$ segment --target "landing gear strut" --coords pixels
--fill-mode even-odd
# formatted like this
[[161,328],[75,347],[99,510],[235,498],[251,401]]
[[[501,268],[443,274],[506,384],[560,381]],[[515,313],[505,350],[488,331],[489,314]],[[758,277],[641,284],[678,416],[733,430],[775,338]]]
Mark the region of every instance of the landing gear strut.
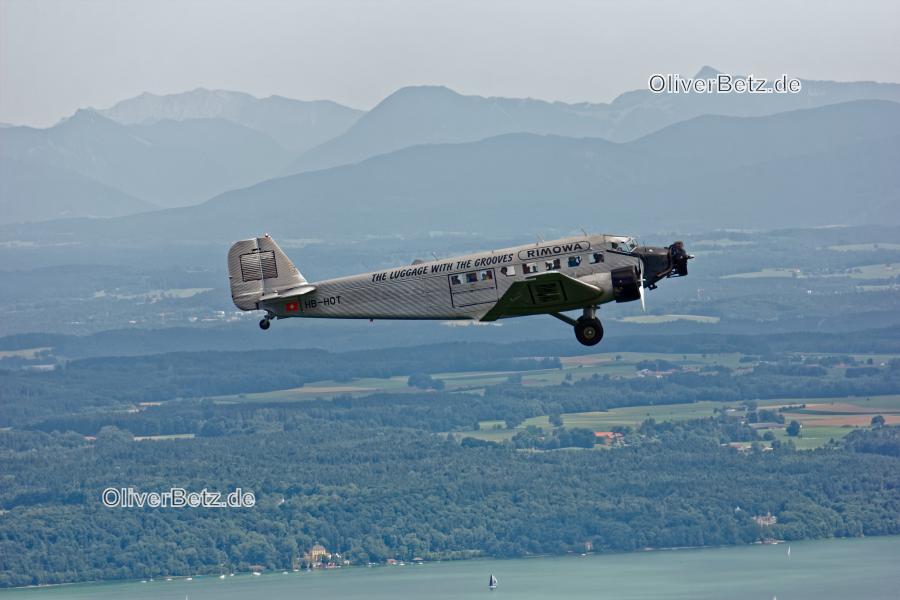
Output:
[[263,330],[268,330],[270,326],[270,320],[268,316],[264,318],[259,322],[259,327]]

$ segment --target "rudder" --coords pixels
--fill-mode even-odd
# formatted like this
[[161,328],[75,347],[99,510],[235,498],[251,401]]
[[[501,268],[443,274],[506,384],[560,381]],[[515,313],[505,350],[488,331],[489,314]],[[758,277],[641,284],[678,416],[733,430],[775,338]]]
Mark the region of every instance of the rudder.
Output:
[[272,238],[267,236],[237,241],[231,246],[228,253],[228,265],[231,293],[234,304],[243,311],[257,310],[259,301],[264,295],[277,294],[308,284],[306,280],[283,251]]

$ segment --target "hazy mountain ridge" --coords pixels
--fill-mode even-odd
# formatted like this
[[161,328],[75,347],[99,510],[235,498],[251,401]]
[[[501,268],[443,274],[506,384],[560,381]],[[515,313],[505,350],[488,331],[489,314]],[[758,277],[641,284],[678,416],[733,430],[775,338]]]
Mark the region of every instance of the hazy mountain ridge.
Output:
[[162,120],[184,121],[190,119],[224,119],[263,133],[277,141],[280,145],[293,152],[301,152],[340,134],[356,121],[362,112],[328,100],[304,101],[277,96],[257,98],[247,93],[199,88],[188,92],[165,95],[157,95],[146,92],[136,97],[124,100],[107,109],[97,111],[114,121],[126,125],[153,123]]
[[345,133],[303,154],[286,169],[286,173],[308,171],[357,162],[372,156],[419,144],[468,142],[504,134],[522,132],[583,137],[603,137],[608,128],[605,117],[591,105],[574,105],[530,99],[487,98],[477,96],[463,96],[443,86],[415,86],[396,91],[363,116]]
[[[359,119],[347,132],[304,153],[287,167],[285,174],[314,170],[358,162],[369,157],[417,144],[468,142],[508,133],[522,132],[579,137],[600,137],[614,141],[630,141],[679,122],[703,115],[759,116],[862,99],[879,99],[900,102],[900,84],[883,84],[867,82],[804,81],[801,93],[760,95],[740,94],[655,94],[646,89],[623,93],[609,104],[547,102],[542,100],[493,97],[465,96],[441,86],[407,87],[397,91]],[[719,72],[705,66],[695,77],[712,78]]]
[[[80,110],[71,117],[48,129],[17,127],[0,129],[0,158],[32,164],[35,168],[71,172],[105,187],[114,188],[134,198],[162,206],[175,206],[196,203],[229,189],[248,185],[275,175],[286,156],[286,150],[264,134],[222,119],[192,119],[180,122],[165,120],[143,125],[121,125],[91,110]],[[7,189],[9,202],[17,202],[19,197],[30,199],[20,212],[22,218],[37,219],[44,211],[41,204],[53,205],[59,198],[42,195],[41,190],[28,188],[25,180],[12,180]],[[86,196],[84,206],[72,206],[74,215],[98,214]]]
[[[447,88],[430,86],[401,88],[366,114],[328,101],[305,102],[274,96],[262,100],[244,93],[202,89],[165,96],[142,94],[103,111],[81,110],[52,128],[0,127],[0,156],[8,173],[29,162],[29,176],[9,176],[4,184],[4,204],[17,206],[0,217],[0,222],[32,221],[63,216],[115,216],[146,210],[150,204],[171,207],[188,205],[289,172],[313,170],[357,163],[378,156],[426,144],[467,143],[507,134],[530,133],[578,138],[629,139],[645,129],[656,130],[628,144],[629,151],[669,161],[657,167],[663,171],[690,156],[702,162],[707,171],[758,162],[761,156],[782,157],[833,146],[831,136],[846,144],[855,127],[864,140],[894,131],[878,122],[878,110],[872,116],[831,114],[835,121],[817,129],[800,127],[802,119],[818,119],[813,110],[799,115],[790,110],[768,123],[768,136],[779,137],[775,145],[766,136],[746,137],[745,124],[717,113],[747,114],[823,104],[860,95],[900,99],[900,84],[813,82],[806,81],[801,96],[778,96],[654,94],[644,90],[625,93],[609,104],[547,102],[539,100],[463,96]],[[612,187],[621,187],[641,169],[611,167],[626,154],[623,144],[605,167],[574,157],[597,176],[605,172]],[[323,141],[295,159],[297,147]],[[51,182],[67,181],[73,186],[70,194]],[[48,172],[48,183],[35,182],[34,173]],[[717,72],[706,66],[697,76],[712,77]],[[434,186],[426,186],[419,194],[430,197]],[[844,123],[852,129],[839,133],[834,129]],[[120,191],[120,207],[112,203]],[[783,135],[791,127],[797,135]],[[533,165],[540,172],[548,167]]]
[[[900,172],[893,166],[900,161],[900,104],[878,101],[862,101],[765,117],[747,118],[730,117],[702,118],[678,125],[684,140],[695,140],[680,151],[666,131],[624,145],[593,138],[508,134],[476,142],[415,146],[343,167],[275,179],[220,195],[201,205],[79,225],[82,235],[135,244],[187,240],[221,243],[267,231],[281,238],[325,237],[358,238],[368,235],[412,235],[435,230],[501,235],[525,231],[572,230],[582,225],[594,230],[647,232],[678,229],[685,231],[726,227],[755,228],[898,222],[897,199],[900,194]],[[3,236],[54,235],[54,231],[72,231],[73,224],[46,224],[7,233]],[[747,152],[734,152],[736,144],[746,144]]]
[[[198,203],[227,190],[243,187],[277,175],[292,155],[340,134],[359,117],[360,112],[329,101],[305,102],[274,96],[262,100],[240,92],[200,90],[161,97],[147,93],[125,100],[106,110],[82,109],[46,130],[22,126],[0,127],[0,160],[4,160],[3,204],[5,208],[0,223],[35,221],[70,216],[119,216],[152,208],[153,204],[168,207]],[[46,173],[46,181],[34,176],[39,172]]]
[[77,217],[115,217],[158,208],[154,205],[92,180],[74,171],[54,167],[49,165],[0,157],[0,223],[9,223]]

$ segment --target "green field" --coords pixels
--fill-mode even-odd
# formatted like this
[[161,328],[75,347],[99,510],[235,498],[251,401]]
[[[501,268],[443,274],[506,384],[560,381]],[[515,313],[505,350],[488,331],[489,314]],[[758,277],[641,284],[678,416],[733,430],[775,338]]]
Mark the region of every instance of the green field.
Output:
[[[804,424],[801,436],[796,438],[787,437],[783,427],[772,430],[777,439],[785,440],[792,439],[797,449],[813,449],[823,446],[832,439],[840,440],[856,427],[848,424],[811,425],[824,414],[828,418],[839,421],[845,416],[847,421],[858,420],[865,426],[872,415],[877,414],[891,415],[900,413],[900,395],[886,395],[867,398],[839,398],[777,399],[758,402],[759,407],[809,405],[815,404],[835,407],[834,411],[795,412],[785,413],[786,421],[796,419]],[[587,428],[596,431],[607,431],[616,426],[638,427],[644,420],[652,418],[658,421],[679,421],[713,416],[716,408],[723,408],[739,415],[743,413],[739,403],[729,404],[710,401],[694,403],[616,408],[605,412],[569,413],[561,415],[565,428]],[[529,426],[537,426],[546,430],[551,429],[547,415],[528,419],[515,429],[495,428],[504,426],[502,422],[492,421],[480,422],[478,431],[457,432],[458,436],[494,441],[504,441]],[[851,412],[844,410],[849,404],[860,409]]]
[[785,442],[789,440],[792,440],[796,448],[802,450],[806,450],[818,448],[826,444],[832,439],[836,441],[841,439],[855,429],[853,426],[846,426],[836,427],[833,426],[829,427],[804,427],[801,436],[797,437],[790,437],[785,433],[784,429],[774,430],[776,438]]
[[[900,274],[900,265],[887,263],[879,265],[868,265],[853,268],[848,275],[852,279],[890,279]],[[841,276],[839,274],[835,276]]]
[[[445,391],[461,393],[483,393],[486,387],[505,383],[513,377],[526,386],[546,386],[587,379],[597,375],[620,377],[638,377],[637,364],[648,360],[662,360],[684,367],[726,366],[735,370],[749,366],[740,362],[743,355],[737,353],[717,354],[679,354],[619,352],[560,357],[561,368],[520,371],[486,371],[437,373],[431,376],[444,382]],[[900,421],[900,395],[839,398],[784,398],[758,401],[760,408],[805,404],[809,408],[785,413],[787,421],[796,419],[804,425],[803,436],[793,439],[797,448],[808,449],[822,446],[831,439],[841,439],[855,427],[867,427],[872,415],[883,413],[889,422]],[[695,403],[617,408],[606,412],[571,413],[562,415],[564,426],[606,431],[616,426],[627,426],[635,428],[649,417],[661,422],[713,417],[715,409],[729,409],[738,416],[743,410],[740,403],[729,405],[713,401]],[[386,378],[362,378],[345,381],[317,381],[295,389],[215,397],[215,401],[225,403],[256,402],[300,402],[343,395],[363,396],[379,392],[412,393],[422,391],[408,386],[406,375]],[[453,432],[458,435],[493,441],[505,441],[529,425],[551,430],[547,415],[527,419],[517,429],[507,430],[504,422],[483,421],[478,431]],[[852,355],[862,362],[871,358],[875,364],[881,364],[895,357],[888,355]],[[773,431],[779,439],[787,439],[782,428]]]
[[718,323],[721,318],[714,316],[691,315],[665,314],[667,315],[644,315],[624,317],[621,321],[630,323],[649,324],[656,324],[673,322],[678,321],[687,321],[703,323]]
[[[698,354],[677,354],[621,352],[585,355],[561,358],[562,368],[521,371],[481,371],[436,373],[431,376],[444,382],[446,391],[465,392],[481,392],[485,387],[505,383],[512,377],[521,378],[522,385],[531,386],[559,385],[566,380],[575,381],[592,377],[596,374],[626,377],[637,377],[636,364],[645,360],[663,360],[682,366],[694,366],[698,367],[719,365],[739,369],[741,355],[736,353],[702,355]],[[361,378],[340,382],[331,380],[312,382],[302,387],[275,391],[221,396],[213,397],[214,401],[223,403],[258,402],[294,402],[345,395],[359,396],[380,392],[410,392],[421,391],[408,387],[406,375],[386,378]]]
[[193,433],[189,433],[185,434],[172,434],[164,435],[142,436],[133,436],[133,441],[161,441],[181,439],[193,439],[196,435]]
[[854,404],[866,408],[868,412],[876,412],[880,410],[887,412],[900,411],[900,395],[876,395],[878,396],[862,397],[854,396],[839,398],[786,398],[763,400],[757,401],[760,407],[768,406],[809,405],[815,404],[836,405]]
[[744,240],[735,240],[724,238],[726,239],[717,239],[701,240],[690,243],[691,248],[695,248],[708,246],[713,247],[728,247],[754,245],[756,242]]
[[741,279],[764,278],[788,278],[801,276],[800,269],[784,268],[766,268],[759,271],[732,274],[721,276],[721,279]]
[[847,277],[851,279],[861,279],[865,280],[876,279],[891,279],[900,275],[900,266],[892,264],[874,264],[850,268],[840,272],[816,274],[805,273],[798,268],[766,268],[759,271],[732,274],[721,276],[721,279],[743,279],[766,278],[807,278],[826,277],[830,278]]
[[[723,408],[724,404],[717,402],[699,402],[697,403],[664,405],[660,406],[643,406],[619,408],[604,412],[569,413],[561,415],[564,427],[573,428],[586,428],[598,431],[607,431],[616,426],[638,427],[645,419],[652,418],[658,421],[675,421],[701,418],[712,416],[715,408]],[[545,415],[528,419],[515,429],[494,429],[495,425],[503,423],[492,421],[479,422],[479,431],[460,432],[459,435],[494,441],[509,439],[518,432],[529,426],[536,426],[550,430],[549,418]]]
[[883,250],[900,250],[900,244],[894,243],[865,243],[863,244],[852,244],[829,246],[828,249],[833,251],[844,252],[874,251]]
[[16,350],[0,351],[0,359],[15,357],[32,360],[36,358],[36,355],[42,352],[53,350],[49,347],[39,347],[33,348]]
[[[599,375],[626,377],[637,377],[636,363],[647,360],[662,360],[684,367],[696,367],[723,366],[733,369],[745,368],[749,365],[740,362],[742,355],[738,353],[706,354],[673,354],[637,352],[620,352],[561,357],[561,368],[521,371],[482,371],[437,373],[432,376],[444,382],[446,391],[482,393],[485,387],[506,383],[510,377],[521,378],[522,385],[531,386],[558,385],[567,380],[576,381]],[[406,375],[386,378],[362,378],[339,382],[331,380],[312,382],[298,388],[257,393],[221,396],[213,398],[217,402],[225,403],[248,402],[295,402],[346,395],[358,396],[381,392],[411,392],[420,391],[409,387]],[[860,361],[871,358],[878,364],[891,360],[893,355],[853,355]]]
[[160,289],[144,292],[132,294],[125,294],[103,290],[94,292],[93,299],[110,298],[118,300],[145,300],[151,302],[158,302],[164,299],[185,299],[214,290],[211,288],[172,288],[170,289]]

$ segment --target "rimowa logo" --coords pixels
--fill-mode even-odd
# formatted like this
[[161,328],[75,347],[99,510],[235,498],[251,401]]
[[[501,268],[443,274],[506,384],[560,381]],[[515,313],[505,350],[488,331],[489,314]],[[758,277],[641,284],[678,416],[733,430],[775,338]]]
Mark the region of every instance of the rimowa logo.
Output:
[[527,260],[563,254],[582,252],[591,249],[590,242],[582,240],[582,241],[569,242],[545,246],[542,246],[519,251],[519,258],[523,260]]

